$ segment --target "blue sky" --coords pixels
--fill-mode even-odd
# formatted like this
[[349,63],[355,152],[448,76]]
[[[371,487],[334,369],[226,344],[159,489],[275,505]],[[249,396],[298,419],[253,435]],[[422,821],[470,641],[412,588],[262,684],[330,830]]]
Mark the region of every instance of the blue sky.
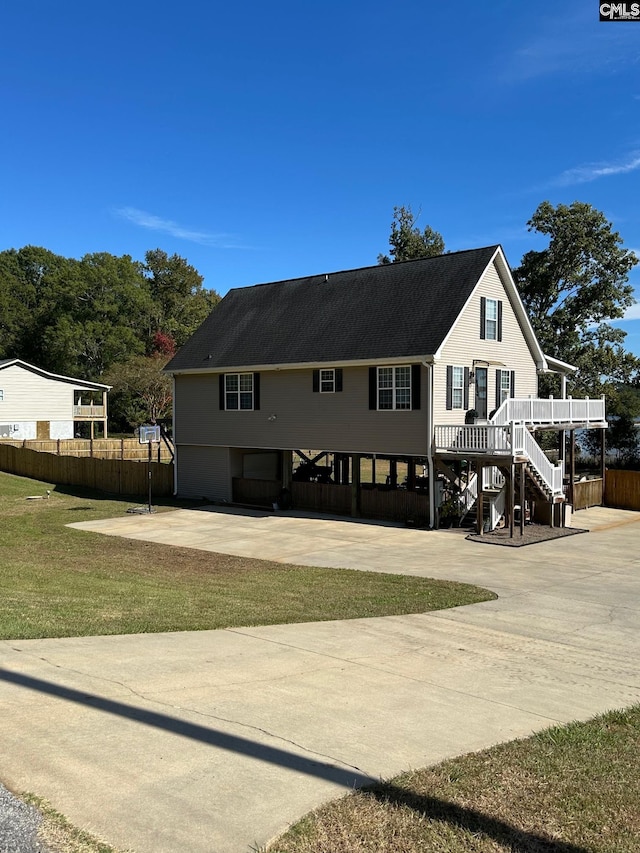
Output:
[[[529,249],[545,245],[525,225],[540,201],[586,201],[604,212],[630,248],[640,250],[640,23],[599,23],[596,0],[467,2],[327,0],[321,4],[246,1],[229,5],[198,0],[92,3],[22,0],[3,5],[0,86],[2,99],[0,249],[34,244],[72,258],[100,250],[142,259],[146,250],[157,247],[184,256],[205,276],[205,284],[223,294],[232,287],[372,264],[387,247],[393,205],[411,205],[421,220],[441,232],[450,251],[501,242],[513,267]],[[640,307],[636,305],[624,323],[629,348],[640,355]],[[640,270],[631,279],[640,297]]]

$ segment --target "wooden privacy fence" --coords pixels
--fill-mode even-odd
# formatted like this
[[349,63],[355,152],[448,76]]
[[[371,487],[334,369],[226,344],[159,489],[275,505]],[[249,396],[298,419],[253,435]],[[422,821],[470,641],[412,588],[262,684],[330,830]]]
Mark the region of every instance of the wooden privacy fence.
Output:
[[[146,461],[148,457],[148,445],[139,443],[137,439],[68,439],[46,440],[19,440],[4,439],[0,441],[0,446],[8,445],[51,454],[106,459],[113,459]],[[156,461],[171,461],[171,454],[164,442],[152,444],[152,458]]]
[[[117,494],[139,496],[148,495],[148,466],[139,462],[127,460],[115,460],[56,455],[9,445],[3,442],[0,446],[0,470],[49,483],[80,486]],[[153,462],[151,466],[152,478],[152,492],[155,497],[171,496],[173,492],[173,464],[168,464]]]
[[323,513],[336,514],[351,514],[352,487],[348,485],[342,485],[319,483],[311,483],[294,481],[291,485],[292,500],[294,508],[306,509]]
[[605,505],[625,509],[640,511],[640,471],[620,470],[611,470],[607,469],[605,483]]
[[420,526],[425,526],[429,524],[429,496],[425,493],[401,489],[389,490],[364,488],[361,493],[361,515],[366,518],[404,522],[410,521]]
[[600,477],[579,482],[574,483],[573,488],[573,510],[580,510],[595,506],[601,506],[603,503],[603,481]]

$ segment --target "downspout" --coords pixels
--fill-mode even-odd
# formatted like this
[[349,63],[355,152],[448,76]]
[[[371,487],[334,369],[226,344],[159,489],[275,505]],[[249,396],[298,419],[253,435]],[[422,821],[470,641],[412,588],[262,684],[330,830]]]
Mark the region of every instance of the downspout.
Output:
[[434,383],[433,379],[434,369],[434,364],[426,361],[421,362],[427,370],[427,397],[426,406],[427,422],[426,426],[427,432],[427,460],[429,483],[429,529],[435,529],[435,512],[436,490],[435,474],[433,454],[434,432]]

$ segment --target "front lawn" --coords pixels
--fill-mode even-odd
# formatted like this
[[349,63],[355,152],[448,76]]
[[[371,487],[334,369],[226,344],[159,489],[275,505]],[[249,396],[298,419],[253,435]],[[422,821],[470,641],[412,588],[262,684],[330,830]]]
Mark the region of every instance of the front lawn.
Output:
[[549,729],[524,740],[515,741],[409,773],[337,800],[309,815],[268,848],[271,853],[469,853],[638,853],[640,849],[640,705],[629,710],[612,712],[587,722]]
[[[75,521],[121,516],[127,509],[140,503],[76,490],[58,490],[52,485],[0,472],[0,638],[33,638],[192,630],[378,616],[436,610],[495,598],[493,593],[471,585],[397,575],[289,565],[123,539],[67,528],[65,524]],[[43,495],[50,489],[50,499],[29,501],[26,496]]]

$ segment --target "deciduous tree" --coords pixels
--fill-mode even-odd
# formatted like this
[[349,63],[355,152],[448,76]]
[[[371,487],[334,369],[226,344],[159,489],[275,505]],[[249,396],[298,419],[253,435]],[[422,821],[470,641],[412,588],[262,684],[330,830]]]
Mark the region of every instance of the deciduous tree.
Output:
[[545,200],[539,206],[528,223],[529,230],[545,235],[550,239],[547,248],[526,252],[514,276],[532,325],[545,353],[571,363],[579,368],[573,387],[575,392],[597,395],[606,392],[613,394],[617,383],[631,381],[638,371],[639,361],[624,349],[625,331],[610,324],[610,320],[622,317],[626,309],[635,302],[632,286],[628,282],[629,273],[638,260],[633,252],[624,248],[622,239],[602,213],[584,202],[553,206]]

